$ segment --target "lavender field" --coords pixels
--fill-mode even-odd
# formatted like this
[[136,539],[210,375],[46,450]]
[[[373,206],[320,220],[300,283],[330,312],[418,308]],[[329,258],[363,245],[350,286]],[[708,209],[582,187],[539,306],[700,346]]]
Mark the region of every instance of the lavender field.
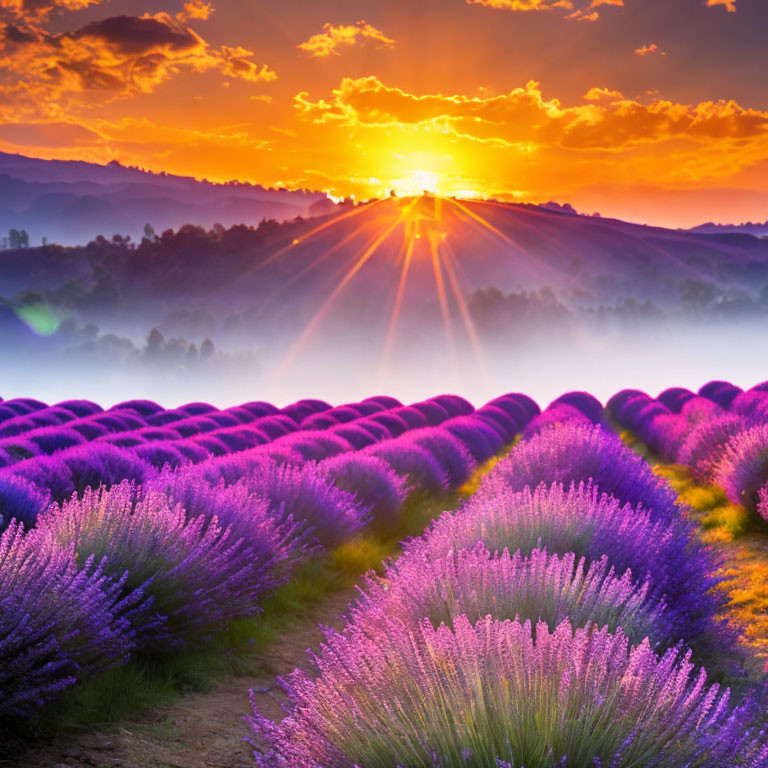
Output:
[[[328,628],[309,665],[277,680],[282,717],[264,705],[264,691],[255,691],[236,719],[242,745],[225,763],[270,768],[483,768],[767,766],[768,758],[766,587],[768,560],[733,575],[734,549],[768,534],[768,383],[745,391],[727,382],[709,382],[697,392],[672,387],[656,397],[625,389],[603,404],[585,392],[565,393],[543,410],[525,394],[505,394],[478,408],[459,396],[442,395],[407,406],[385,395],[339,406],[308,398],[283,408],[256,401],[223,410],[202,402],[171,409],[139,399],[104,409],[91,401],[42,402],[24,397],[0,402],[0,710],[8,760],[42,765],[84,727],[106,727],[126,716],[106,681],[165,680],[184,696],[184,685],[162,673],[186,660],[205,665],[216,655],[258,656],[269,643],[291,642],[290,614],[308,611],[308,581],[318,592],[338,590],[341,576],[360,585],[338,629]],[[258,638],[267,621],[276,637]]]

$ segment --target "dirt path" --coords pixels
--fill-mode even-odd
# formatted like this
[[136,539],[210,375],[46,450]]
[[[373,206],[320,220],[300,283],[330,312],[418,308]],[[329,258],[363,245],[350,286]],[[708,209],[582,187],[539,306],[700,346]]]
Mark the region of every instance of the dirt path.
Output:
[[[295,624],[292,630],[265,652],[259,660],[260,672],[258,676],[232,677],[222,680],[211,692],[186,694],[168,708],[159,710],[143,722],[125,726],[117,732],[86,732],[57,737],[51,744],[29,752],[21,759],[11,764],[18,768],[253,768],[251,747],[242,740],[249,732],[241,717],[249,713],[248,690],[270,687],[276,675],[284,675],[297,667],[308,668],[306,649],[318,646],[322,639],[319,623],[340,628],[347,604],[353,599],[354,590],[350,589],[329,597]],[[259,694],[257,699],[265,714],[278,720],[282,712],[278,701],[271,694]]]

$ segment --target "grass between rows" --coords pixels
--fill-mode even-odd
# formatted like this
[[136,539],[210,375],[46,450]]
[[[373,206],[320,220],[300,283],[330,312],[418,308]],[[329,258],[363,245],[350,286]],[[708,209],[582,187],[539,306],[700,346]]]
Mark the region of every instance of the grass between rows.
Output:
[[267,595],[260,602],[261,611],[252,618],[235,622],[217,635],[204,648],[152,657],[134,657],[127,664],[112,669],[71,689],[61,699],[42,709],[34,720],[24,724],[25,733],[16,734],[25,744],[31,738],[49,737],[57,733],[86,729],[113,730],[140,720],[153,710],[168,706],[185,693],[210,691],[224,676],[258,674],[262,654],[329,597],[352,587],[367,570],[381,570],[382,561],[398,554],[403,539],[418,534],[444,510],[453,508],[475,491],[481,478],[498,460],[497,456],[478,469],[468,483],[456,492],[435,496],[417,490],[408,497],[398,526],[385,532],[368,531],[329,552],[307,558],[295,567],[290,580]]
[[658,464],[654,470],[670,482],[682,502],[690,506],[694,516],[701,526],[701,536],[704,541],[713,545],[723,554],[723,564],[719,573],[724,578],[718,588],[727,596],[726,616],[739,627],[741,643],[753,659],[757,674],[768,672],[768,538],[765,524],[758,521],[742,506],[729,502],[721,487],[699,484],[688,467],[674,464]]

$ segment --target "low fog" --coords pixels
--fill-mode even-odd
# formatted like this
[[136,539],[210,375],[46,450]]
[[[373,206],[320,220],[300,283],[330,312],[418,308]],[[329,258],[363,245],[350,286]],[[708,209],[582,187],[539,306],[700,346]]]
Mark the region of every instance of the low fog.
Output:
[[761,370],[760,362],[768,359],[768,338],[763,321],[749,320],[709,324],[650,322],[640,328],[540,327],[513,342],[481,339],[479,350],[460,338],[452,346],[436,335],[408,345],[394,346],[386,363],[383,340],[350,335],[345,339],[311,339],[287,361],[288,344],[256,344],[251,348],[215,348],[207,359],[169,361],[152,355],[105,359],[64,350],[46,355],[4,354],[0,379],[1,397],[31,396],[50,403],[70,398],[89,398],[107,407],[126,398],[150,398],[169,408],[200,399],[223,408],[250,400],[267,400],[280,407],[303,397],[320,397],[334,404],[358,400],[376,393],[391,394],[408,403],[442,392],[456,392],[478,405],[506,391],[522,391],[532,396],[543,406],[567,390],[587,389],[603,401],[624,387],[638,388],[653,394],[673,385],[696,389],[709,380],[723,377],[745,388],[768,376],[768,369]]

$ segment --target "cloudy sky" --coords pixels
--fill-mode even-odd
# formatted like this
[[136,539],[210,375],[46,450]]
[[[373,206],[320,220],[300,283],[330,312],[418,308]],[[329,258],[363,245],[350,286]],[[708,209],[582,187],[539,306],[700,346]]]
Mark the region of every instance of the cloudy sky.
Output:
[[309,187],[362,197],[428,186],[443,194],[470,193],[524,201],[569,201],[581,209],[641,221],[679,226],[710,220],[766,220],[768,216],[768,9],[767,0],[210,0],[0,0],[2,23],[0,50],[0,150],[50,158],[111,161],[221,181],[237,178],[265,184]]

